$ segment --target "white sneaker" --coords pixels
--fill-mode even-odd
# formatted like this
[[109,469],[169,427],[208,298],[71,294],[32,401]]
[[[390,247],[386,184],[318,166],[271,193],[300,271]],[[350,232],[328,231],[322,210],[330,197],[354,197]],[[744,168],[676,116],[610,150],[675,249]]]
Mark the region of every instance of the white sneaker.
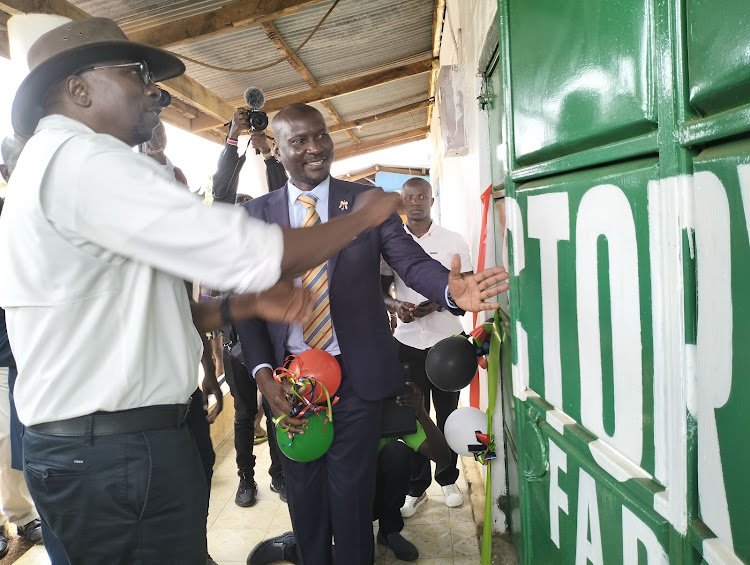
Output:
[[401,507],[400,512],[402,517],[407,518],[413,516],[415,513],[417,508],[424,503],[427,499],[426,493],[422,493],[419,497],[415,497],[410,495],[405,496],[405,504]]
[[455,483],[447,486],[441,486],[444,493],[445,501],[446,506],[451,507],[457,507],[462,505],[464,499],[462,494]]

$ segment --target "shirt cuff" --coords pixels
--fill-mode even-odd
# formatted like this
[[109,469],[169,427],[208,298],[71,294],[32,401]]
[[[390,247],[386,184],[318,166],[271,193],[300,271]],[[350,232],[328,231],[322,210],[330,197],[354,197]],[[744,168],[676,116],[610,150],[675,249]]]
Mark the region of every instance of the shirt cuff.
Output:
[[253,368],[251,373],[254,379],[255,377],[257,372],[262,368],[266,367],[272,370],[273,372],[273,368],[270,364],[264,363],[258,365]]

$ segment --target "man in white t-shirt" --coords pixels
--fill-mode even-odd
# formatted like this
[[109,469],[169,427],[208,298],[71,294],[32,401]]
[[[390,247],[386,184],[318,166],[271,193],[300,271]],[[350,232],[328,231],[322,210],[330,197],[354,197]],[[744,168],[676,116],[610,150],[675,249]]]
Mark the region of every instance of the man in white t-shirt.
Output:
[[[441,391],[430,382],[425,371],[425,359],[431,347],[444,338],[460,333],[463,329],[458,318],[410,288],[383,262],[381,266],[381,276],[387,310],[398,315],[399,320],[394,333],[398,344],[400,361],[408,364],[411,378],[424,392],[425,408],[429,414],[431,397],[435,406],[438,428],[443,432],[446,419],[457,406],[460,393]],[[424,179],[416,177],[407,181],[402,188],[403,208],[407,218],[404,228],[427,253],[445,266],[449,267],[453,256],[457,253],[461,258],[461,272],[472,272],[469,249],[461,235],[441,227],[432,221],[430,211],[434,202],[431,185]],[[416,452],[409,489],[401,513],[403,517],[410,517],[426,499],[425,493],[431,482],[431,471],[430,460]],[[455,483],[459,475],[457,464],[457,455],[453,453],[449,465],[436,465],[435,480],[441,485],[447,506],[456,507],[462,504],[463,496]],[[392,284],[395,291],[395,299],[391,296],[390,291]]]

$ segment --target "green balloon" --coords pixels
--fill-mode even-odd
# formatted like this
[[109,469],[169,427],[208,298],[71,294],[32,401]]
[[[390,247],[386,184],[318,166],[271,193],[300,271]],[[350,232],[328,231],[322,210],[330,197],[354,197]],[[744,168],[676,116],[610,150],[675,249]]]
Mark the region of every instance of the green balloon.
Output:
[[316,460],[326,453],[333,441],[334,432],[332,420],[324,423],[325,416],[319,413],[314,413],[309,416],[303,416],[305,433],[301,435],[296,433],[291,441],[285,431],[277,424],[276,429],[276,440],[282,452],[289,458],[298,462],[308,462]]

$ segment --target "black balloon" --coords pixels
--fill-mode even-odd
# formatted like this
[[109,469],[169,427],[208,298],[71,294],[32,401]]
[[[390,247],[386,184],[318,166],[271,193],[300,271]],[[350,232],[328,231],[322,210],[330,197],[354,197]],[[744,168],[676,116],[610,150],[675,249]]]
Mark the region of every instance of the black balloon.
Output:
[[436,387],[444,391],[457,392],[467,386],[472,380],[477,370],[478,362],[475,345],[463,336],[453,336],[444,339],[435,344],[428,352],[425,363],[425,368],[429,379]]

